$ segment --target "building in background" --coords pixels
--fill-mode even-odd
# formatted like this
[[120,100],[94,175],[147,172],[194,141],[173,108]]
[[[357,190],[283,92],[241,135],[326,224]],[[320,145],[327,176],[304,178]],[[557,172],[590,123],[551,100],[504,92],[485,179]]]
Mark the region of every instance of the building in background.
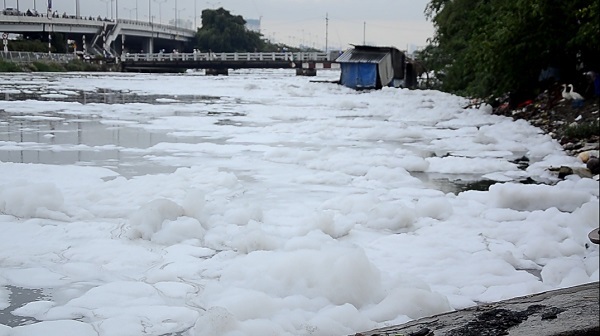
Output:
[[174,26],[180,28],[189,29],[193,29],[193,23],[191,20],[187,19],[180,19],[174,20],[176,19],[170,19],[168,23],[169,25]]
[[261,32],[261,20],[259,19],[244,19],[246,20],[246,24],[245,26],[248,31],[253,31],[259,33]]

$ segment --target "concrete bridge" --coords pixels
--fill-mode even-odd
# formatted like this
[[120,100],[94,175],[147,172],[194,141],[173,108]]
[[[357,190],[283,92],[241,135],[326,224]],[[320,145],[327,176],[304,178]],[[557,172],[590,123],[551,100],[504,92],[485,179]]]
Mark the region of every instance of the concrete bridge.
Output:
[[0,32],[20,34],[27,33],[63,33],[67,39],[75,40],[79,50],[92,54],[105,55],[115,57],[127,51],[138,52],[144,51],[151,52],[162,49],[172,50],[181,48],[184,43],[190,41],[195,35],[196,31],[172,26],[140,21],[119,19],[115,20],[107,20],[99,18],[74,16],[39,16],[5,15],[0,12]]
[[331,68],[336,55],[320,52],[277,52],[233,53],[198,52],[184,53],[122,54],[120,60],[123,71],[142,72],[178,72],[187,69],[206,69],[208,74],[227,74],[228,69],[265,68],[295,68],[298,75],[316,75],[316,69]]

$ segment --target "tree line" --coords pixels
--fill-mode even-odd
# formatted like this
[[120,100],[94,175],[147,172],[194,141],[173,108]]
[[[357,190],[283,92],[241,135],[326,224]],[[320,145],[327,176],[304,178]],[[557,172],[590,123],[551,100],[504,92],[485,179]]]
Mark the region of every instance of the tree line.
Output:
[[428,46],[420,52],[419,57],[426,67],[436,72],[441,78],[441,89],[448,92],[478,97],[497,96],[508,92],[524,97],[538,93],[556,82],[575,82],[584,80],[583,73],[590,71],[600,72],[600,21],[599,0],[430,0],[424,14],[434,23],[435,33]]
[[252,31],[247,29],[245,19],[241,16],[237,15],[233,15],[227,10],[223,8],[217,9],[206,9],[202,11],[202,27],[198,30],[195,40],[195,48],[202,50],[211,50],[217,52],[271,52],[284,50],[297,51],[300,49],[280,43],[273,43],[269,41],[259,32]]

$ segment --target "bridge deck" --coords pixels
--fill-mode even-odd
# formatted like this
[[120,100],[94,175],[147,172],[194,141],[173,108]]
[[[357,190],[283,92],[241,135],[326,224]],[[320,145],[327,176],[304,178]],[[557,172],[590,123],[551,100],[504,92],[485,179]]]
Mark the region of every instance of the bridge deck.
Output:
[[73,16],[65,17],[23,16],[3,15],[0,11],[0,31],[7,33],[40,32],[48,31],[66,33],[71,33],[92,34],[96,33],[105,25],[113,26],[119,24],[128,36],[153,36],[157,37],[161,34],[169,38],[175,37],[186,41],[194,37],[196,32],[194,30],[182,28],[150,22],[123,19],[115,20],[106,20]]
[[128,54],[122,55],[121,60],[122,67],[125,71],[160,70],[191,69],[231,69],[254,68],[300,68],[304,67],[308,64],[323,63],[331,63],[327,53],[315,52],[301,52],[293,53],[289,52],[277,53],[197,53],[174,53],[166,54],[162,53],[148,54]]

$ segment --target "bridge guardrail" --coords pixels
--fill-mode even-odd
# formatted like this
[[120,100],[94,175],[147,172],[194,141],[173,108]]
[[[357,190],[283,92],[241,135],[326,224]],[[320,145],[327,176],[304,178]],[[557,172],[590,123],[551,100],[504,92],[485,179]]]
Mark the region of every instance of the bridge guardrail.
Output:
[[99,28],[106,24],[113,25],[120,23],[127,25],[127,27],[137,27],[146,31],[161,32],[190,36],[194,36],[195,30],[183,28],[165,24],[127,19],[106,19],[90,17],[77,17],[73,15],[62,17],[48,17],[43,14],[36,16],[14,15],[3,15],[0,10],[0,22],[7,25],[24,24],[48,24],[70,26],[81,26]]
[[329,61],[328,54],[323,52],[282,52],[260,53],[238,53],[197,52],[193,53],[154,53],[150,54],[142,53],[122,54],[121,61],[150,61],[154,62],[159,61],[237,61],[279,61],[302,62],[320,62]]
[[146,27],[144,28],[150,29],[154,31],[161,31],[168,32],[177,31],[184,32],[189,34],[194,35],[196,31],[192,29],[188,29],[179,27],[175,27],[171,25],[162,24],[158,23],[153,23],[128,19],[119,19],[117,22],[132,26]]
[[67,63],[76,59],[77,57],[72,54],[52,54],[46,53],[28,52],[10,51],[8,52],[0,51],[0,59],[16,63],[29,63],[41,61],[51,61],[61,63]]

